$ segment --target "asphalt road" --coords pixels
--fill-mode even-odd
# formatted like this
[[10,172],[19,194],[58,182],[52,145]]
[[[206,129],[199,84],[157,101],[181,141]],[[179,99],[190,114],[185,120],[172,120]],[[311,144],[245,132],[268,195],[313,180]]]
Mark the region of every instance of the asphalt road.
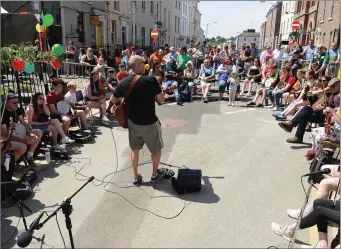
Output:
[[[131,170],[129,169],[111,175],[104,180],[112,182],[96,187],[91,183],[87,186],[72,199],[73,211],[71,217],[76,248],[151,247],[167,247],[266,248],[272,245],[287,248],[287,241],[273,234],[270,227],[272,221],[291,224],[293,221],[285,214],[287,208],[298,208],[302,205],[304,196],[299,176],[308,172],[308,164],[303,156],[309,145],[290,145],[284,141],[289,135],[279,128],[268,109],[245,108],[246,100],[237,102],[238,107],[228,107],[225,102],[211,102],[207,104],[197,101],[179,106],[171,104],[157,107],[157,114],[162,124],[165,146],[162,156],[162,162],[176,166],[202,170],[203,178],[202,192],[178,196],[172,188],[170,180],[164,180],[150,185],[151,164],[140,165],[140,171],[146,183],[139,188],[131,186]],[[58,203],[75,192],[87,179],[80,175],[75,176],[76,170],[85,175],[101,179],[111,172],[128,168],[130,164],[127,131],[117,127],[112,128],[113,138],[109,128],[99,127],[95,143],[71,148],[74,154],[70,163],[60,163],[42,172],[34,189],[35,194],[33,198],[24,202],[34,211],[33,215],[26,214],[28,224],[37,217],[39,211],[53,211]],[[63,244],[54,217],[37,231],[30,247],[37,248],[62,248]],[[2,219],[2,243],[8,239],[13,232],[18,220],[19,213],[16,206],[5,210]],[[66,243],[69,248],[69,240],[62,211],[57,216]],[[313,243],[310,229],[298,232],[298,239],[304,242]],[[150,152],[144,149],[140,156],[142,162],[150,161]],[[2,248],[17,247],[12,240]],[[23,228],[23,222],[19,222],[19,229]],[[93,184],[101,185],[96,179]]]

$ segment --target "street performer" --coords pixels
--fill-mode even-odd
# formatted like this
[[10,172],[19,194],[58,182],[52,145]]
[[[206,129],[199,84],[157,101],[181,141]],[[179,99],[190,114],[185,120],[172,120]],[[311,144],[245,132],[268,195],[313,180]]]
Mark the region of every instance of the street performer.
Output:
[[116,88],[111,100],[115,103],[119,103],[125,95],[131,83],[138,74],[140,76],[130,94],[125,100],[128,107],[128,124],[129,142],[131,149],[131,156],[133,171],[133,185],[140,185],[142,182],[142,176],[138,174],[139,153],[145,143],[152,155],[153,172],[150,180],[154,182],[164,178],[165,172],[158,170],[161,154],[161,150],[164,146],[162,136],[161,125],[155,112],[155,100],[159,104],[163,104],[165,97],[155,76],[145,76],[145,65],[146,61],[140,55],[133,55],[129,60],[129,66],[132,70],[132,74],[120,81]]

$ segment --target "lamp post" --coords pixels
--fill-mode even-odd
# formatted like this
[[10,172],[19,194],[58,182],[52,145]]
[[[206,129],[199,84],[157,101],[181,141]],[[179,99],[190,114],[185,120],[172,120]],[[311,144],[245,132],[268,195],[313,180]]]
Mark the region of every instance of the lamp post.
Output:
[[212,24],[217,24],[217,22],[211,22],[213,23],[208,23],[206,26],[206,37],[208,40],[208,26]]

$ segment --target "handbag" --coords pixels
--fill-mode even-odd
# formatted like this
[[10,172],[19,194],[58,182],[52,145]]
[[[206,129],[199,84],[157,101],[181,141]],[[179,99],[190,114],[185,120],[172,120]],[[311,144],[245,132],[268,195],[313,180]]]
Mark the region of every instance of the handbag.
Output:
[[125,100],[128,98],[132,91],[136,83],[139,79],[142,76],[140,75],[135,75],[134,79],[132,81],[129,86],[125,95],[122,100],[120,105],[114,105],[111,110],[111,111],[114,115],[117,121],[120,125],[123,128],[127,129],[128,127],[128,108]]

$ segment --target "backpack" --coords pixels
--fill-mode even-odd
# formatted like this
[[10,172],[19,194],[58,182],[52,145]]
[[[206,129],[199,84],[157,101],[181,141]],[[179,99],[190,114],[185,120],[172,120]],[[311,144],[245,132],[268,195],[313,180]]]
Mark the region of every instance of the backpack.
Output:
[[191,94],[192,96],[191,90],[189,86],[186,86],[184,90],[180,92],[180,99],[184,102],[190,102],[191,100]]

